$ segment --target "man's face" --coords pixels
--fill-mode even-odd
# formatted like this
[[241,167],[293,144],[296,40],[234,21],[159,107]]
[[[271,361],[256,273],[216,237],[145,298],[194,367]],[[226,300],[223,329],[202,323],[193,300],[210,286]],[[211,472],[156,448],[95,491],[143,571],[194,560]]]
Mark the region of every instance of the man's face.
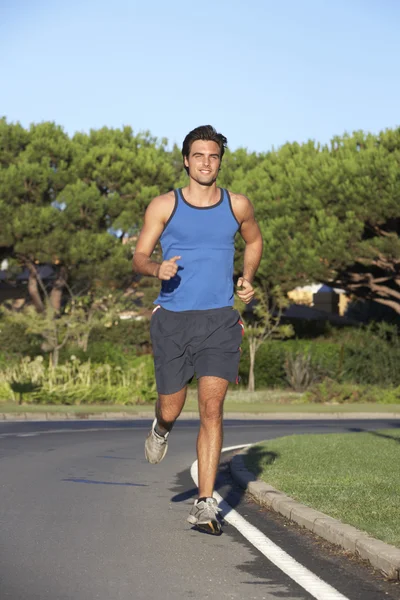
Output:
[[212,184],[216,180],[221,162],[219,145],[213,141],[208,141],[198,140],[192,143],[189,156],[184,158],[184,164],[189,170],[189,176],[200,184],[208,186]]

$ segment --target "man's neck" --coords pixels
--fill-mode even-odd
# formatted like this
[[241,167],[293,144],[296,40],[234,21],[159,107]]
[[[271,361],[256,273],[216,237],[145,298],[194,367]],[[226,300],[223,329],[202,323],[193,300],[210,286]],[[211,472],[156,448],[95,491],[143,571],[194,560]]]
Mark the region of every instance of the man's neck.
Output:
[[217,186],[216,182],[209,186],[202,185],[197,182],[193,180],[189,180],[189,185],[182,189],[185,198],[188,202],[194,205],[199,206],[210,206],[217,203],[219,201],[221,192]]

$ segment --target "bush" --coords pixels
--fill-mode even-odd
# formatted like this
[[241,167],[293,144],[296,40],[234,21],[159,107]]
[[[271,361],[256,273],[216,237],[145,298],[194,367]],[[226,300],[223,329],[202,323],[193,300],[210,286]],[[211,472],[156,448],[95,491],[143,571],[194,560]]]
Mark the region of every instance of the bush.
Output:
[[[303,365],[303,374],[307,362],[308,381],[320,381],[327,378],[343,383],[379,385],[396,387],[400,385],[400,339],[396,327],[381,323],[358,328],[337,330],[332,332],[329,338],[277,340],[267,341],[261,346],[256,355],[255,366],[255,379],[256,389],[268,387],[283,387],[289,383],[295,388],[304,387],[307,383],[299,383],[299,372],[294,377],[294,368]],[[245,338],[240,366],[240,375],[244,386],[248,381],[249,357],[247,340]],[[292,362],[296,356],[296,363]]]
[[134,350],[136,354],[143,354],[151,352],[150,331],[149,332],[150,324],[148,318],[140,321],[130,320],[119,320],[117,324],[109,328],[103,327],[97,327],[92,330],[89,340],[89,349],[92,344],[102,342],[118,346],[124,351],[129,351]]
[[365,386],[346,383],[343,384],[327,379],[322,382],[311,387],[304,395],[302,399],[304,402],[344,404],[349,403],[371,403],[400,404],[400,386],[383,389],[377,386]]
[[[255,385],[257,390],[268,387],[287,387],[288,381],[285,366],[288,357],[298,356],[298,362],[309,355],[310,369],[313,373],[313,379],[316,375],[320,379],[326,376],[335,377],[341,372],[341,345],[324,340],[270,340],[263,343],[256,354],[255,365]],[[249,366],[250,365],[248,343],[246,337],[242,346],[242,355],[239,370],[242,383],[247,386]]]
[[315,382],[318,377],[317,371],[316,371],[311,362],[311,353],[306,354],[298,353],[287,353],[285,361],[285,372],[287,380],[292,388],[297,392],[302,392],[309,388],[311,384]]
[[23,355],[33,356],[41,354],[41,339],[37,336],[26,333],[26,327],[21,323],[14,322],[12,319],[2,318],[0,321],[1,348],[4,355],[8,355],[25,356]]
[[[261,345],[256,354],[255,363],[255,385],[256,389],[260,389],[268,387],[283,387],[285,384],[285,374],[284,365],[285,355],[282,343],[277,340],[275,341],[268,341]],[[250,363],[249,346],[245,336],[242,346],[242,353],[239,366],[239,373],[242,385],[247,385]]]
[[0,372],[0,382],[1,400],[7,400],[12,399],[17,402],[44,404],[50,403],[65,404],[86,404],[96,403],[141,404],[155,401],[157,396],[154,375],[153,362],[151,356],[145,355],[135,359],[134,365],[126,369],[106,364],[93,364],[89,361],[81,363],[77,358],[56,367],[48,366],[41,355],[32,360],[27,357],[21,360],[19,364],[3,368]]
[[136,357],[135,349],[133,348],[124,349],[119,345],[106,341],[102,342],[93,342],[89,344],[87,352],[85,352],[79,347],[71,345],[66,347],[61,350],[59,360],[60,364],[62,364],[69,361],[72,355],[78,358],[81,362],[85,362],[89,360],[94,364],[108,364],[114,366],[118,366],[122,368],[128,368]]
[[379,325],[373,324],[353,332],[353,336],[344,346],[343,371],[343,380],[363,384],[372,384],[387,386],[400,386],[400,341],[397,328],[381,322]]
[[289,340],[281,342],[284,346],[285,357],[289,355],[294,355],[310,356],[310,366],[319,380],[324,377],[339,378],[342,368],[343,356],[343,352],[340,344],[330,341],[330,339],[319,338],[315,340]]

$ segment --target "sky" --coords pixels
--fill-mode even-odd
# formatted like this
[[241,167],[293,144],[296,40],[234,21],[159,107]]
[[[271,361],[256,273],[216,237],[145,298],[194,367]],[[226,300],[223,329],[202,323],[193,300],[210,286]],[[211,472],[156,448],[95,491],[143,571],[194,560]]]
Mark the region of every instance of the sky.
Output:
[[33,122],[54,121],[71,134],[104,126],[118,128],[129,124],[135,133],[147,131],[159,139],[167,137],[169,148],[176,142],[180,147],[186,134],[197,125],[210,124],[226,136],[231,150],[242,147],[250,151],[263,152],[278,148],[286,142],[305,142],[310,139],[325,144],[334,136],[361,130],[374,133],[400,125],[399,101],[400,81],[398,70],[400,55],[400,2],[396,0],[216,0],[206,2],[175,0],[63,0],[0,0],[0,115],[27,128]]

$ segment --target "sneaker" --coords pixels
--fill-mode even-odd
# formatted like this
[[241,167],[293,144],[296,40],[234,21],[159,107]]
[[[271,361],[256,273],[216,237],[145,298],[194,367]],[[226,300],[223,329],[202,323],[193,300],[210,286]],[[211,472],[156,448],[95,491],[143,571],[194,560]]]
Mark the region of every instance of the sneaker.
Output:
[[217,502],[214,498],[209,497],[204,500],[196,500],[191,510],[187,519],[188,522],[203,530],[215,535],[219,535],[221,532],[221,525],[218,519],[218,513],[222,510],[218,507]]
[[167,451],[168,445],[167,439],[169,434],[169,431],[163,436],[158,434],[155,430],[155,426],[157,422],[157,419],[155,419],[152,425],[152,427],[146,439],[145,444],[145,456],[148,462],[152,464],[156,464],[160,462],[164,458]]

